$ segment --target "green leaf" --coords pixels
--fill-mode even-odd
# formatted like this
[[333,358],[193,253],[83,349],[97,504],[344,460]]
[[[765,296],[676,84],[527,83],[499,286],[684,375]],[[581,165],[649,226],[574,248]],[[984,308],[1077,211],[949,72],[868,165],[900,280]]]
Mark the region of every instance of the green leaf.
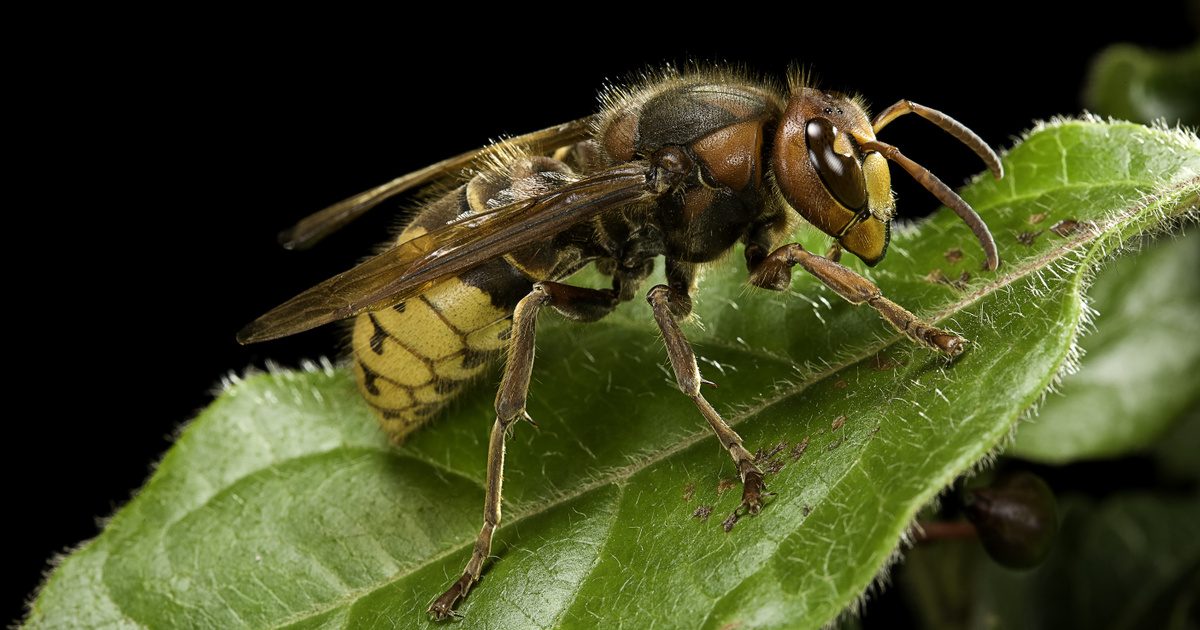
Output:
[[[997,272],[981,272],[982,254],[966,228],[948,213],[894,236],[888,262],[865,272],[898,302],[969,337],[973,345],[954,365],[899,338],[868,309],[853,308],[800,272],[786,294],[744,291],[745,272],[734,259],[713,266],[695,302],[701,324],[687,327],[707,376],[721,385],[709,397],[753,447],[785,446],[767,483],[778,493],[761,513],[725,533],[719,523],[739,502],[738,490],[722,491],[735,470],[690,403],[674,386],[645,303],[637,299],[604,322],[583,327],[544,317],[529,411],[542,428],[518,427],[509,442],[504,519],[484,578],[462,605],[460,627],[818,627],[852,604],[885,566],[917,510],[999,444],[1066,363],[1079,328],[1084,281],[1093,265],[1114,253],[1125,239],[1194,212],[1200,190],[1200,141],[1183,133],[1089,120],[1040,127],[1006,157],[1006,179],[977,181],[964,192],[994,230],[1005,262]],[[431,627],[423,608],[461,572],[480,524],[487,434],[492,420],[490,387],[473,388],[448,415],[398,448],[389,447],[343,370],[323,369],[252,376],[234,383],[184,431],[143,491],[111,520],[103,534],[61,562],[34,603],[28,626],[263,627]],[[804,231],[801,240],[821,252],[827,240]],[[1079,227],[1060,236],[1047,228],[1069,219]],[[702,505],[714,510],[707,520],[692,517]]]
[[1148,51],[1129,44],[1119,44],[1107,48],[1093,61],[1085,95],[1087,107],[1097,113],[1133,121],[1147,123],[1161,119],[1171,124],[1200,125],[1200,49],[1200,43],[1180,52],[1164,52]]
[[1113,630],[1145,628],[1184,629],[1195,623],[1194,613],[1200,596],[1200,503],[1195,496],[1167,497],[1142,494],[1113,497],[1096,506],[1083,501],[1065,502],[1058,545],[1044,566],[1028,574],[1011,573],[990,563],[979,563],[978,583],[989,586],[977,590],[978,607],[1000,616],[1002,628],[1104,628]]
[[1033,421],[1022,426],[1013,446],[1006,454],[1042,462],[1063,463],[1079,460],[1121,456],[1149,448],[1187,408],[1200,402],[1200,319],[1197,315],[1200,297],[1200,233],[1183,238],[1161,240],[1136,256],[1124,257],[1103,269],[1089,291],[1090,305],[1098,313],[1094,318],[1095,331],[1082,339],[1080,346],[1084,353],[1079,371],[1065,377],[1057,394],[1050,394]]
[[1080,497],[1068,497],[1059,504],[1062,517],[1057,543],[1045,563],[1032,571],[1010,571],[991,561],[976,541],[946,541],[922,545],[909,553],[898,580],[920,613],[923,628],[994,628],[1009,629],[1102,628],[1110,630],[1142,628],[1193,629],[1200,600],[1200,503],[1196,497],[1140,493],[1112,496],[1099,504]]
[[1200,403],[1187,412],[1167,431],[1165,435],[1154,448],[1153,455],[1156,459],[1159,476],[1169,482],[1176,483],[1189,483],[1200,484],[1200,459],[1195,456],[1197,445],[1200,445]]

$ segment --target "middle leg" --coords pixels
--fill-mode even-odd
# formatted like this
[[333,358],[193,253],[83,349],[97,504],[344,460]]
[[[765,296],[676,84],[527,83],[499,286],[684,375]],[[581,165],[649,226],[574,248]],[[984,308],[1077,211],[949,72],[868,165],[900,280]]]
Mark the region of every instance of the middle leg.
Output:
[[[743,483],[742,503],[739,509],[751,514],[756,514],[761,510],[766,490],[763,473],[755,463],[755,458],[743,445],[743,440],[722,418],[700,391],[701,384],[705,383],[700,374],[694,353],[676,320],[677,307],[673,311],[672,302],[678,303],[687,298],[666,285],[657,285],[650,290],[647,299],[652,308],[655,319],[663,335],[668,355],[680,389],[686,395],[691,398],[733,460]],[[727,530],[737,518],[736,511],[727,522]],[[690,307],[690,299],[685,303]]]

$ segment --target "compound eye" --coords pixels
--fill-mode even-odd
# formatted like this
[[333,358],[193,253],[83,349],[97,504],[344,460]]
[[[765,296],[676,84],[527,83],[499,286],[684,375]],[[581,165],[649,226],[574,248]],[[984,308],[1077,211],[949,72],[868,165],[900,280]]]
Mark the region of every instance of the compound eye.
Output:
[[859,162],[853,157],[843,155],[833,150],[837,131],[832,122],[825,118],[817,117],[807,123],[805,131],[809,160],[827,189],[837,201],[847,208],[856,211],[865,207],[868,199],[865,181]]

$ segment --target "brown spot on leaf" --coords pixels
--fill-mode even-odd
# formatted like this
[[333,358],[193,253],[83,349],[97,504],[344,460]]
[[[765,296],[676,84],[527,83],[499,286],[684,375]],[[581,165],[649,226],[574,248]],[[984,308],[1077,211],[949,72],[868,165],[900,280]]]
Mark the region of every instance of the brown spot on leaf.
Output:
[[837,439],[832,442],[828,445],[827,450],[832,451],[839,447],[844,441],[844,433],[843,435],[839,435]]
[[773,457],[786,448],[786,442],[781,441],[774,446],[770,451],[766,452],[761,448],[756,452],[755,461],[759,462],[767,460]]
[[711,515],[713,508],[707,505],[701,505],[696,508],[692,515],[693,518],[704,521]]
[[728,533],[733,529],[740,517],[737,511],[735,509],[722,523],[722,527],[725,532]]
[[947,261],[951,263],[956,263],[962,260],[964,254],[963,249],[956,247],[944,251],[944,256]]
[[1040,230],[1035,232],[1029,231],[1025,231],[1018,234],[1016,238],[1019,243],[1026,246],[1032,246],[1036,240],[1045,230]]
[[721,626],[718,630],[737,630],[743,626],[743,622],[735,620],[727,623]]
[[840,390],[845,389],[849,384],[843,379],[838,379],[833,385],[834,388]]
[[690,502],[694,495],[695,491],[695,483],[688,483],[685,487],[683,491],[683,498],[685,502]]
[[730,489],[737,485],[737,480],[730,478],[723,478],[719,480],[717,487],[717,491],[718,495],[724,494],[726,492]]
[[1051,226],[1050,230],[1057,235],[1063,237],[1069,236],[1077,232],[1083,228],[1091,227],[1091,224],[1087,222],[1082,222],[1072,219],[1065,219]]
[[1031,224],[1036,224],[1041,222],[1047,218],[1047,214],[1043,212],[1044,213],[1037,213],[1033,214],[1028,217],[1028,222]]
[[808,435],[799,442],[793,446],[790,452],[791,458],[795,460],[799,459],[807,449],[810,439]]
[[812,509],[809,505],[805,504],[802,508],[802,516],[806,517],[811,513]]
[[878,354],[873,357],[873,368],[877,371],[885,371],[894,369],[902,365],[902,363],[895,361],[888,357],[882,354]]
[[925,276],[925,280],[932,283],[947,285],[959,290],[963,290],[967,288],[968,283],[971,277],[969,273],[963,270],[957,279],[951,279],[944,274],[941,269],[935,269]]
[[781,471],[785,464],[784,460],[780,459],[777,459],[767,462],[764,470],[764,474],[769,475],[774,475]]
[[840,415],[832,421],[831,426],[831,430],[835,431],[841,428],[844,424],[847,418],[845,415]]
[[873,437],[878,434],[881,428],[881,425],[877,425],[870,431],[869,436]]

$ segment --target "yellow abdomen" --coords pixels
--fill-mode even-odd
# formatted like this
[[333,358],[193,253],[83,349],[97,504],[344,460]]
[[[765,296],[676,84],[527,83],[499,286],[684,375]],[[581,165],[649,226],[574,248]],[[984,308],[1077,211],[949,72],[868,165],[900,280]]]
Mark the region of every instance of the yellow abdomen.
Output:
[[359,315],[355,321],[352,340],[354,368],[360,391],[375,412],[382,426],[393,440],[399,442],[438,412],[465,382],[477,376],[485,369],[488,356],[505,346],[511,322],[509,312],[494,305],[489,294],[456,278],[449,278],[423,294],[391,308]]
[[[557,277],[555,266],[536,259],[542,250],[534,248],[533,262],[516,263],[512,255],[491,259],[454,277],[443,280],[422,294],[390,308],[359,315],[354,323],[352,342],[354,370],[360,391],[391,438],[397,443],[432,418],[466,382],[484,372],[489,357],[507,346],[514,306],[530,291],[533,281]],[[511,174],[545,186],[553,182],[537,179],[544,169],[561,170],[567,167],[543,157],[517,161],[508,176],[480,175],[422,209],[399,236],[397,243],[416,238],[457,218],[491,209],[490,200],[509,188]]]

